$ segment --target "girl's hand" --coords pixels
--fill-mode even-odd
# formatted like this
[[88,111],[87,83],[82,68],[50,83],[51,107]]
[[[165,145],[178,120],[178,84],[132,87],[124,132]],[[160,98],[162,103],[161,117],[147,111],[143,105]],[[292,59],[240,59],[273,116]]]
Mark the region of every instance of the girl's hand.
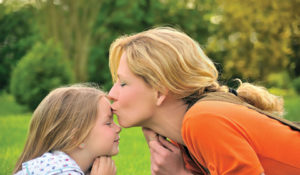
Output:
[[95,159],[95,160],[92,167],[91,174],[92,175],[115,175],[116,173],[116,167],[114,163],[114,162],[111,157],[107,156],[102,156],[100,157]]

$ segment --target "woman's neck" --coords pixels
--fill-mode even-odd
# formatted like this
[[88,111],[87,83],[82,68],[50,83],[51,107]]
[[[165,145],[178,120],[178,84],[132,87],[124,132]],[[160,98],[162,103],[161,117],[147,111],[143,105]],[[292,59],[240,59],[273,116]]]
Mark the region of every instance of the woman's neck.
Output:
[[183,144],[184,144],[181,134],[181,131],[183,119],[186,112],[187,108],[188,105],[186,104],[181,100],[176,99],[172,98],[167,98],[162,105],[158,107],[153,116],[149,121],[144,124],[144,127],[150,128],[151,129],[157,133],[170,139],[178,143]]

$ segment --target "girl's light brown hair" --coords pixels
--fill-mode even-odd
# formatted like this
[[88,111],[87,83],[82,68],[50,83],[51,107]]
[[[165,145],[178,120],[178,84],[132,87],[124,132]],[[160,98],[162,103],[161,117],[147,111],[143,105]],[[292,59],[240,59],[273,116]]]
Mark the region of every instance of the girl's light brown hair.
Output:
[[[143,78],[147,84],[156,89],[162,91],[166,88],[179,99],[183,99],[187,102],[197,100],[204,92],[219,91],[228,92],[229,87],[220,85],[218,81],[218,72],[214,64],[204,53],[197,42],[184,33],[169,27],[159,27],[139,33],[133,35],[123,36],[114,41],[110,47],[109,64],[114,83],[117,79],[117,71],[122,54],[126,52],[126,57],[129,68],[134,74]],[[283,100],[280,98],[269,93],[265,88],[256,86],[252,84],[240,82],[239,88],[237,89],[239,96],[249,103],[263,110],[274,113],[281,114],[283,111]]]
[[96,87],[92,87],[89,85],[79,84],[68,87],[64,87],[58,88],[50,92],[42,101],[36,109],[33,114],[31,121],[28,135],[24,149],[15,166],[14,173],[20,170],[22,166],[22,163],[40,156],[44,153],[53,150],[59,150],[67,153],[81,144],[86,138],[93,127],[97,118],[98,103],[101,97],[107,95],[102,91]]

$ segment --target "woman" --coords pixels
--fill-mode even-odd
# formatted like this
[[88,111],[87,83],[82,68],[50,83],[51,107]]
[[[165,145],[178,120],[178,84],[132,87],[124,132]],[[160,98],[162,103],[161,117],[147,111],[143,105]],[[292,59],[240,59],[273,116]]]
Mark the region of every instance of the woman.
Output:
[[[112,43],[110,50],[109,63],[114,85],[108,94],[113,101],[112,106],[113,111],[118,117],[119,124],[125,128],[137,126],[141,126],[152,130],[145,129],[145,135],[148,140],[151,153],[151,169],[153,174],[258,174],[300,174],[300,135],[299,128],[291,123],[275,116],[283,113],[283,100],[269,93],[262,87],[258,87],[248,83],[241,83],[237,90],[231,90],[226,86],[221,86],[218,81],[218,72],[213,63],[204,53],[196,42],[184,33],[171,28],[156,28],[133,35],[121,37]],[[185,166],[181,161],[176,147],[180,148]],[[163,137],[169,138],[175,145],[165,141]],[[152,131],[159,134],[156,138]]]

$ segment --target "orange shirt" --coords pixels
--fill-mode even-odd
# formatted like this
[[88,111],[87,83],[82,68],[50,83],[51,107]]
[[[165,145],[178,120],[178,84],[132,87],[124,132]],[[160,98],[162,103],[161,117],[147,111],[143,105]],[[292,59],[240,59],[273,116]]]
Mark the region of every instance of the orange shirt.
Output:
[[187,112],[184,118],[181,132],[185,144],[191,156],[190,158],[185,152],[183,146],[180,147],[182,151],[187,168],[191,170],[196,174],[207,174],[203,169],[208,169],[211,175],[237,174],[258,175],[264,172],[267,175],[300,175],[300,132],[291,130],[289,127],[256,111],[241,105],[218,101],[201,101],[192,106]]

